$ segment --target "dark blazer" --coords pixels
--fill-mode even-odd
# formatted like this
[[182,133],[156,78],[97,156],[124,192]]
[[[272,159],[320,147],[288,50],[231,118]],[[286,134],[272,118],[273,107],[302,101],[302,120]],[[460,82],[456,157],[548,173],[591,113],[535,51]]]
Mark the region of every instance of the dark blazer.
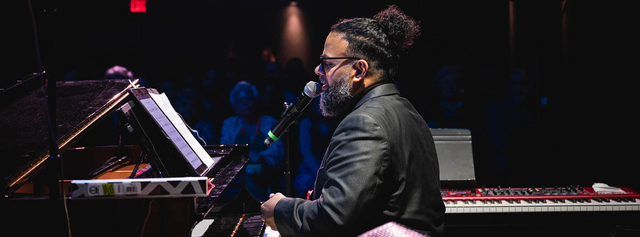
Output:
[[340,122],[331,140],[318,173],[311,201],[297,198],[283,198],[276,204],[274,216],[278,232],[283,236],[356,236],[368,230],[392,221],[430,235],[437,235],[443,232],[443,218],[445,209],[440,193],[439,167],[433,138],[427,125],[408,100],[400,96],[396,86],[390,83],[380,85],[362,93],[350,113]]

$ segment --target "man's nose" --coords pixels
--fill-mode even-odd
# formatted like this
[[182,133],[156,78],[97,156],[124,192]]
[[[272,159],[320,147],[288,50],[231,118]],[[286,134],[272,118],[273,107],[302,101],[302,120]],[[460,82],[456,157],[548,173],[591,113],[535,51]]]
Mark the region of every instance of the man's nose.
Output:
[[314,72],[316,75],[321,76],[324,74],[324,73],[321,68],[321,67],[320,63],[319,65],[315,67]]

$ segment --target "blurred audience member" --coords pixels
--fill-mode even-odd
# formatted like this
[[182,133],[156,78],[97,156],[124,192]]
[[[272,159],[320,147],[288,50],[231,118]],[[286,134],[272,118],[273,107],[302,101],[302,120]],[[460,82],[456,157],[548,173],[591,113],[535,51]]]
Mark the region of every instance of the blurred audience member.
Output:
[[115,65],[107,70],[104,75],[104,79],[129,79],[133,80],[134,78],[134,74],[128,69],[124,67],[117,65]]
[[279,118],[283,113],[285,109],[284,102],[284,92],[281,88],[279,83],[274,80],[269,80],[267,81],[262,81],[259,85],[260,100],[260,104],[262,109],[262,113],[271,116],[275,118]]
[[287,63],[283,71],[282,79],[283,87],[285,91],[285,100],[287,103],[291,103],[295,102],[297,98],[303,90],[304,86],[308,82],[307,77],[305,70],[304,65],[301,59],[297,58],[291,58]]
[[175,99],[172,103],[176,111],[181,115],[183,119],[189,126],[193,127],[197,122],[201,120],[199,108],[199,97],[197,92],[194,88],[187,87],[180,90],[177,94]]
[[462,66],[458,64],[453,65],[444,65],[438,72],[436,78],[436,87],[439,94],[439,97],[436,104],[430,106],[427,112],[427,123],[430,128],[469,128],[469,119],[464,106],[463,107],[463,102],[465,91],[462,78],[463,75]]
[[[218,131],[215,128],[214,124],[208,120],[202,120],[196,123],[194,129],[198,132],[193,135],[200,139],[197,139],[202,143],[203,141],[206,145],[210,145],[217,144],[219,141]],[[202,139],[202,141],[199,140]]]
[[82,77],[80,76],[80,72],[76,70],[71,70],[67,72],[66,72],[63,77],[62,80],[65,81],[77,81],[82,80]]
[[262,53],[262,62],[263,74],[261,79],[264,80],[274,80],[278,78],[279,78],[279,69],[276,58],[274,54],[271,49],[267,47],[268,48],[263,48]]
[[270,147],[266,147],[263,143],[269,131],[278,121],[271,116],[259,114],[258,102],[259,94],[257,88],[251,84],[245,81],[241,81],[232,89],[229,96],[229,100],[237,115],[228,118],[224,120],[221,130],[220,144],[248,144],[249,146],[251,160],[245,169],[245,184],[248,191],[258,200],[267,200],[270,193],[278,192],[283,190],[281,169],[284,156],[284,147],[281,141],[274,142]]
[[[202,113],[202,119],[205,119],[209,121],[217,128],[222,127],[222,120],[235,114],[229,103],[228,90],[224,86],[221,78],[215,69],[211,69],[206,71],[200,83],[199,89],[200,105]],[[216,144],[220,139],[216,139]],[[219,132],[219,129],[216,131]]]
[[511,71],[508,79],[507,94],[504,98],[489,106],[487,113],[487,129],[492,158],[490,167],[494,168],[493,172],[497,182],[504,185],[509,174],[505,173],[511,168],[506,165],[511,161],[508,161],[507,154],[509,142],[516,130],[526,127],[531,127],[533,122],[533,115],[530,101],[531,93],[531,83],[530,76],[526,70],[522,68],[516,68]]
[[165,94],[170,101],[173,102],[175,99],[176,91],[176,87],[174,82],[170,80],[166,80],[162,82],[159,92],[161,93],[165,93]]

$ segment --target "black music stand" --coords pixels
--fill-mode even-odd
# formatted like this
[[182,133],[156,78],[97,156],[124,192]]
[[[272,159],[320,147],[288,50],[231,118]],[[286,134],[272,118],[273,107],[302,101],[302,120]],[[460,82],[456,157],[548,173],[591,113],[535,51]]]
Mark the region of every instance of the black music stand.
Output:
[[136,88],[128,90],[132,99],[117,110],[127,122],[123,126],[137,137],[143,151],[157,177],[183,177],[206,176],[217,163],[217,159],[212,158],[195,138],[180,116],[173,108],[169,100],[153,88]]

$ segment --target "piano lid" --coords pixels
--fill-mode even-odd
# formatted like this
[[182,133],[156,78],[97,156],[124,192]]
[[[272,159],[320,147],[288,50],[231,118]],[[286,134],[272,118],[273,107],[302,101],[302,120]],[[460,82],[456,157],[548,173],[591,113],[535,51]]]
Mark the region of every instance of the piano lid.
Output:
[[[42,167],[49,153],[47,110],[47,103],[41,88],[37,82],[25,82],[0,93],[1,100],[0,105],[0,149],[2,153],[0,157],[0,175],[2,182],[2,194],[9,194],[14,191],[36,174]],[[58,81],[56,83],[57,137],[60,154],[68,148],[83,134],[104,117],[114,111],[115,107],[126,98],[128,89],[132,86],[129,80],[87,80],[83,81]]]

